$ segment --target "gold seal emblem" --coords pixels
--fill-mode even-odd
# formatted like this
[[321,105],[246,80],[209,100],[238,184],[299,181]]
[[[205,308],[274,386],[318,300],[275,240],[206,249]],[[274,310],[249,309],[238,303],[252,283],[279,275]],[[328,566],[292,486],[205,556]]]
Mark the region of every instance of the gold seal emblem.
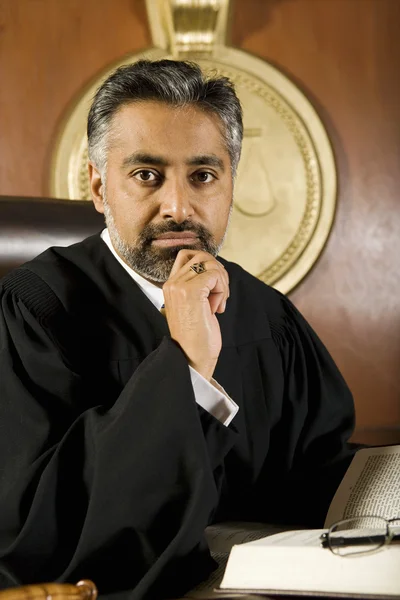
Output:
[[221,254],[225,258],[238,263],[248,271],[284,293],[290,291],[307,273],[318,257],[327,239],[334,217],[336,197],[336,171],[329,139],[319,117],[306,97],[289,79],[268,63],[237,49],[225,45],[230,0],[147,0],[147,10],[155,48],[126,58],[111,67],[85,91],[66,119],[55,149],[52,171],[51,192],[58,197],[77,199],[90,199],[87,171],[86,119],[91,99],[103,79],[116,67],[140,59],[178,58],[196,61],[206,71],[212,71],[228,77],[233,81],[244,110],[244,135],[242,155],[238,170],[231,223]]

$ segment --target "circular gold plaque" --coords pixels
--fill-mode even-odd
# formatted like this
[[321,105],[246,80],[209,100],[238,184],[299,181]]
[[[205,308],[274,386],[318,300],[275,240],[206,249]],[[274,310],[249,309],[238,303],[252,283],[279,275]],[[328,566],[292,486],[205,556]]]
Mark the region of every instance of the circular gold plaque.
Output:
[[[288,292],[304,277],[316,260],[326,241],[333,221],[336,197],[336,171],[330,143],[322,123],[308,100],[292,82],[271,65],[238,49],[219,46],[213,48],[212,57],[205,58],[192,53],[187,57],[199,63],[203,70],[217,72],[230,78],[234,83],[244,111],[244,136],[242,154],[235,187],[234,205],[230,227],[221,253],[223,257],[238,263],[251,273],[284,293]],[[90,199],[87,171],[86,119],[92,97],[100,84],[116,67],[144,58],[150,59],[171,58],[164,50],[157,48],[128,57],[113,65],[85,91],[70,113],[60,134],[55,151],[52,172],[51,193],[57,197],[76,199]]]

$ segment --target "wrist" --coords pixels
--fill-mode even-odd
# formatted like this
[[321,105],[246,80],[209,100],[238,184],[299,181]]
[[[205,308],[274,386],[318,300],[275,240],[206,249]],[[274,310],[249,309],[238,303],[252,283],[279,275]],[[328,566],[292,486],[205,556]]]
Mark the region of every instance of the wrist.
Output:
[[188,360],[188,364],[203,377],[209,382],[212,380],[216,365],[216,361],[206,361],[201,363]]

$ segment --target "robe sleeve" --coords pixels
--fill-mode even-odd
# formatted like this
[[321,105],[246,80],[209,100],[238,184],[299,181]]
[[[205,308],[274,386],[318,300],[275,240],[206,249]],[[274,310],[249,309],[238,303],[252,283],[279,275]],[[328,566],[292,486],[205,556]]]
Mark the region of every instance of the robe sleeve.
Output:
[[234,443],[237,434],[200,410],[195,403],[187,362],[180,348],[168,337],[140,364],[114,403],[102,397],[88,399],[91,389],[69,359],[64,342],[56,340],[52,323],[61,321],[68,331],[68,316],[56,297],[50,293],[45,306],[28,292],[18,295],[13,286],[2,291],[0,324],[0,587],[43,581],[76,581],[81,578],[93,579],[101,594],[134,589],[132,599],[179,593],[206,576],[214,566],[202,536],[218,501],[220,463]]
[[348,442],[353,431],[355,416],[352,394],[329,353],[317,335],[288,298],[282,296],[280,316],[271,319],[272,342],[258,355],[265,393],[264,401],[271,413],[280,412],[271,425],[269,441],[269,449],[254,485],[242,499],[242,516],[255,520],[293,524],[310,527],[322,527],[330,502],[358,447]]

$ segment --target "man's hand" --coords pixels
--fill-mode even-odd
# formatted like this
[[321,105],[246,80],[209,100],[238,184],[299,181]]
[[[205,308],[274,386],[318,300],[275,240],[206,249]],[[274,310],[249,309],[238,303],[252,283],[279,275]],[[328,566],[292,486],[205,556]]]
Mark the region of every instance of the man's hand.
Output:
[[[163,287],[166,314],[171,336],[181,347],[188,359],[189,364],[206,379],[211,380],[222,345],[220,328],[215,313],[223,313],[229,296],[229,278],[224,266],[211,255],[205,252],[193,250],[181,250],[177,256],[169,278]],[[197,274],[190,269],[191,264],[204,262],[205,269],[203,273]]]

